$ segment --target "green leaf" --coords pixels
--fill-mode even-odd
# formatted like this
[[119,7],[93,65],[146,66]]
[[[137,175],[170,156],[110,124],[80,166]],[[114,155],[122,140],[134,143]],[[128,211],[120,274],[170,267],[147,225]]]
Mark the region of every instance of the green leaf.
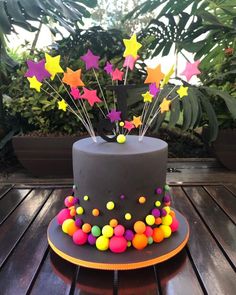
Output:
[[189,129],[193,129],[193,128],[195,125],[197,121],[199,112],[199,107],[198,100],[197,96],[194,95],[194,93],[193,89],[189,87],[188,91],[188,95],[189,101],[191,105],[192,114],[191,117],[191,123],[189,127]]
[[11,30],[11,24],[7,14],[6,13],[4,5],[4,2],[1,1],[0,4],[0,28],[3,32],[5,34],[10,34]]
[[179,99],[175,99],[171,104],[171,110],[170,114],[169,127],[174,127],[176,123],[177,123],[180,115],[180,103]]
[[183,110],[183,123],[182,128],[185,132],[188,128],[189,129],[191,123],[192,117],[192,110],[190,102],[188,97],[184,97],[182,100]]

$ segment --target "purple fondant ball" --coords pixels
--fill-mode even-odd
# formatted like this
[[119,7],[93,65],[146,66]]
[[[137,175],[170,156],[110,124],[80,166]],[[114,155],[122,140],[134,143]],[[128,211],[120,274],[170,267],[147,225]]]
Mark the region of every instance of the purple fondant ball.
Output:
[[156,191],[157,194],[161,194],[162,193],[162,189],[161,188],[157,188]]
[[77,218],[75,221],[76,226],[80,228],[82,227],[83,222],[81,218]]
[[165,209],[161,209],[161,217],[163,217],[167,215],[167,211]]
[[156,217],[160,217],[160,210],[156,208],[152,210],[151,214],[155,217],[158,218]]
[[127,241],[132,241],[132,240],[134,236],[134,235],[133,231],[128,229],[127,231],[126,229],[124,236]]
[[171,196],[168,195],[164,196],[163,201],[163,202],[168,203],[170,202],[170,197]]
[[95,245],[96,243],[96,237],[91,234],[89,234],[88,237],[88,243],[91,245]]

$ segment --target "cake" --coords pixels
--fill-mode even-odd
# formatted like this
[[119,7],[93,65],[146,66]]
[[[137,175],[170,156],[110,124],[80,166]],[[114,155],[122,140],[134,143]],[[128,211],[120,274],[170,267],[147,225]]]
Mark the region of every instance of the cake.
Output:
[[95,143],[89,138],[82,139],[74,143],[73,152],[74,196],[67,196],[65,200],[65,208],[57,215],[57,219],[63,230],[73,242],[79,246],[91,245],[101,251],[107,250],[117,254],[131,249],[142,250],[150,244],[162,242],[165,238],[169,238],[178,228],[178,222],[173,211],[170,206],[169,186],[165,184],[166,178],[168,144],[158,138],[144,137],[142,141],[138,141],[138,136],[128,134],[126,144],[119,144],[115,142],[106,142],[98,136]]

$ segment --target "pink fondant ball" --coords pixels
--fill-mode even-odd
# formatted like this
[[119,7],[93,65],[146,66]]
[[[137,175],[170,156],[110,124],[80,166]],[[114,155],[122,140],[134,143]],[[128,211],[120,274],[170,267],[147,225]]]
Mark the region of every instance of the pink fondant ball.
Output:
[[85,233],[84,233],[82,229],[78,229],[73,235],[73,242],[78,245],[82,245],[86,243],[88,238],[88,235]]
[[69,208],[70,207],[74,205],[75,203],[75,198],[73,196],[69,196],[65,198],[64,202],[65,206]]
[[124,234],[126,240],[128,241],[132,241],[132,240],[134,236],[134,234],[132,230],[127,229],[125,232],[125,236]]
[[114,232],[115,236],[123,236],[124,232],[125,232],[125,230],[124,226],[120,225],[118,225],[114,228]]
[[109,244],[109,248],[112,252],[117,253],[121,253],[125,251],[127,247],[127,243],[126,239],[122,236],[114,236],[110,239]]
[[147,237],[151,237],[153,233],[153,231],[152,227],[148,226],[146,226],[145,234]]
[[172,232],[174,232],[178,230],[179,223],[177,219],[175,218],[174,217],[170,226]]
[[62,225],[64,221],[71,218],[70,211],[69,209],[62,209],[57,215],[57,220],[59,225]]
[[89,234],[88,237],[88,243],[91,245],[95,245],[96,243],[96,237],[91,234]]

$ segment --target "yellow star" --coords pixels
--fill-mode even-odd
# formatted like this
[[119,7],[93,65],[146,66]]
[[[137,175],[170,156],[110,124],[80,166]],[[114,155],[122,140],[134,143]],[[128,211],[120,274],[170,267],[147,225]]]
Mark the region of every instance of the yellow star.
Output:
[[133,117],[133,121],[130,122],[137,128],[142,125],[141,118],[141,116],[138,117],[134,116]]
[[162,102],[159,107],[160,107],[161,114],[170,110],[170,108],[171,100],[167,100],[165,97]]
[[146,93],[142,94],[143,98],[144,98],[143,101],[146,102],[150,102],[151,103],[153,99],[153,95],[148,91]]
[[188,87],[185,87],[181,85],[179,89],[177,91],[178,95],[179,93],[180,98],[183,98],[184,96],[188,96]]
[[68,105],[64,99],[62,99],[62,100],[58,102],[58,109],[60,109],[64,111],[65,112]]
[[53,80],[54,79],[56,74],[58,73],[62,73],[64,72],[60,65],[60,60],[61,56],[59,55],[58,55],[54,57],[50,56],[49,54],[45,53],[46,62],[45,64],[45,68],[51,75],[51,80]]
[[40,92],[40,90],[42,83],[38,81],[36,77],[34,76],[32,77],[27,77],[27,78],[30,83],[30,88],[32,89],[36,89],[36,91]]
[[165,76],[160,86],[160,88],[163,88],[165,84],[166,85],[168,83],[170,78],[174,72],[174,65],[172,65],[171,69],[169,71]]
[[137,57],[137,53],[138,51],[142,46],[138,41],[137,43],[136,34],[133,34],[131,38],[129,39],[123,39],[123,41],[125,45],[125,51],[123,55],[125,57],[129,56],[130,55],[135,58]]

